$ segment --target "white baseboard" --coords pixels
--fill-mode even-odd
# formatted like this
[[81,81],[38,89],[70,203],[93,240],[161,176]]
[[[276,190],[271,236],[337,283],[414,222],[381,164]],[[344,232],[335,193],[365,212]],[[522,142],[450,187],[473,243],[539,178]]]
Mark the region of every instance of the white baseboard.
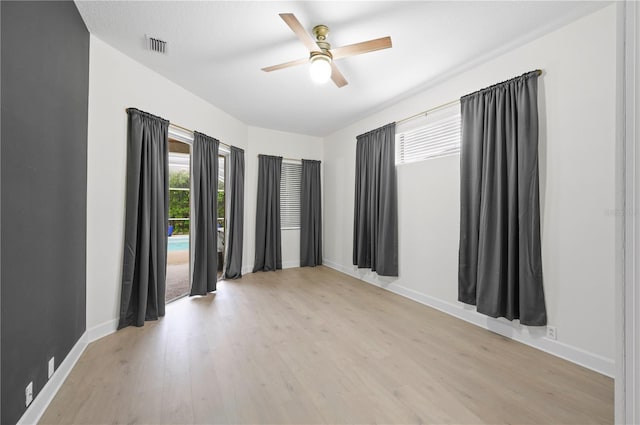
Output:
[[113,333],[117,330],[118,319],[113,319],[92,327],[87,330],[87,339],[89,343],[93,342],[105,336],[109,335]]
[[298,261],[290,261],[286,262],[283,262],[282,267],[283,269],[296,268],[300,267],[300,262]]
[[502,319],[495,319],[476,312],[474,308],[461,304],[451,303],[405,287],[393,282],[386,282],[386,278],[380,277],[370,272],[359,271],[353,267],[345,267],[330,260],[323,259],[324,265],[368,283],[405,297],[506,337],[577,364],[612,378],[615,376],[615,361],[558,341],[546,338],[545,328],[529,327]]
[[80,357],[84,351],[88,344],[88,333],[85,331],[56,370],[52,376],[34,399],[17,423],[20,425],[24,424],[26,425],[37,424],[50,403],[53,399]]

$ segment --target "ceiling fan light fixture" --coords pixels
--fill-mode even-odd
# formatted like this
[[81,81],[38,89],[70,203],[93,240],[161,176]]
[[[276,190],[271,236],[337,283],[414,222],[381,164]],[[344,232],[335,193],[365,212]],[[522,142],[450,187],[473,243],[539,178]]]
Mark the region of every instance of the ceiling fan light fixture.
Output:
[[332,73],[331,62],[331,58],[328,54],[319,53],[313,54],[310,58],[310,76],[313,81],[318,84],[322,84],[327,82],[330,78]]
[[[310,35],[292,13],[280,13],[279,15],[285,23],[294,33],[310,53],[308,60],[311,79],[320,85],[331,79],[339,89],[349,84],[333,60],[375,51],[392,47],[391,38],[388,36],[340,47],[333,49],[327,39],[329,28],[325,25],[316,25],[312,31],[315,39]],[[304,64],[308,61],[303,58],[263,68],[263,72],[269,72]]]

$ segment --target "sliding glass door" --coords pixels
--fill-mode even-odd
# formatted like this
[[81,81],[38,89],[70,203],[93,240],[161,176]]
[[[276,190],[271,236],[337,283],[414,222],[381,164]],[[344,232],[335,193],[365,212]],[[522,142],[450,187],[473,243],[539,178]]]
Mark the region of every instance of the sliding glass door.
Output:
[[190,239],[189,235],[190,229],[191,200],[190,193],[191,178],[190,167],[190,145],[174,140],[170,140],[169,145],[169,213],[167,255],[167,276],[165,302],[169,302],[188,294],[190,287]]
[[223,263],[225,255],[224,245],[225,243],[226,205],[225,186],[226,164],[226,155],[219,155],[218,160],[218,185],[217,208],[217,233],[218,237],[217,241],[218,269],[218,279],[220,279],[224,268]]

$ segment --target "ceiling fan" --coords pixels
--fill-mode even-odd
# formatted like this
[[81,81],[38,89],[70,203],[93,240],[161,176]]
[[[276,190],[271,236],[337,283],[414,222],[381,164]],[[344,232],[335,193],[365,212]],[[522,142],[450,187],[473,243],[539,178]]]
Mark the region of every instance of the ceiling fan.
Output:
[[293,13],[283,13],[278,14],[292,30],[310,52],[309,58],[304,58],[262,68],[264,72],[269,72],[303,64],[310,63],[310,71],[311,77],[315,82],[322,83],[331,78],[339,88],[349,84],[336,65],[334,60],[393,47],[389,36],[353,44],[332,49],[326,39],[330,29],[324,25],[317,25],[312,29],[315,39],[307,33]]

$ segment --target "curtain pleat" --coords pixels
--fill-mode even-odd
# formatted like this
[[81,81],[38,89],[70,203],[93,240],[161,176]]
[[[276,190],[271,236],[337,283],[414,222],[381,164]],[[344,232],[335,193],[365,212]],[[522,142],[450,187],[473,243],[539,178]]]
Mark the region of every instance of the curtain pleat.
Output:
[[192,265],[192,279],[190,295],[203,295],[216,290],[217,276],[217,241],[218,237],[217,224],[218,161],[219,140],[194,131],[194,139],[192,149],[192,203],[193,207],[190,237],[192,245],[193,260]]
[[540,226],[538,149],[537,70],[515,78],[461,98],[462,130],[461,155],[461,210],[459,264],[459,301],[477,306],[477,311],[492,317],[504,317],[510,320],[519,319],[523,325],[546,326],[546,312],[542,276]]
[[282,268],[281,241],[280,194],[280,188],[282,157],[259,155],[258,183],[256,215],[255,258],[253,272],[260,271],[273,271]]
[[357,137],[354,216],[353,264],[361,268],[369,268],[383,276],[398,276],[398,240],[397,189],[395,163],[395,122]]
[[130,107],[128,113],[126,204],[123,264],[120,310],[118,329],[132,325],[143,326],[146,320],[156,320],[165,314],[166,267],[168,207],[168,121]]
[[244,209],[244,174],[245,170],[244,157],[244,150],[232,146],[230,149],[230,172],[228,188],[229,192],[229,203],[228,222],[226,230],[227,234],[226,255],[224,277],[226,279],[236,279],[242,277],[243,237]]
[[314,266],[322,264],[322,228],[321,187],[321,162],[313,160],[306,160],[302,159],[301,182],[301,215],[300,220],[301,224],[300,233],[300,266]]

